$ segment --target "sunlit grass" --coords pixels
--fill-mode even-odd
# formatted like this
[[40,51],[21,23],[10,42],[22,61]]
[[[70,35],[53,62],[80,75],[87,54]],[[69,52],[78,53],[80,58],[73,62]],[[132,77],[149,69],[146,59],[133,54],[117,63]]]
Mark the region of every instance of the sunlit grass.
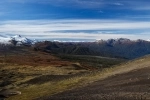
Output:
[[18,89],[23,93],[21,95],[15,96],[11,98],[7,99],[10,100],[30,100],[41,97],[45,96],[49,96],[60,92],[65,91],[69,89],[78,88],[76,87],[84,86],[88,85],[88,84],[114,75],[128,72],[132,70],[143,68],[149,66],[149,61],[150,59],[139,59],[141,60],[137,60],[115,66],[110,68],[106,68],[100,71],[91,72],[83,74],[83,75],[70,78],[55,82],[47,82],[43,84],[38,84],[30,85],[26,87],[22,87]]

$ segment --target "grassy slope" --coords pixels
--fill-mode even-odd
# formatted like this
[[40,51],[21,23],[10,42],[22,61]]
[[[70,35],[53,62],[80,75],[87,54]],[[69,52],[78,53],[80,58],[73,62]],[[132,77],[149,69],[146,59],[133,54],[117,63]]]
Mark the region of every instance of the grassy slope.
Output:
[[104,69],[100,71],[93,72],[87,73],[81,75],[73,76],[75,77],[66,78],[62,80],[50,82],[46,82],[42,84],[28,84],[28,86],[25,86],[21,85],[17,88],[23,93],[21,95],[15,96],[11,98],[7,99],[10,100],[29,100],[34,99],[39,97],[48,96],[64,91],[69,89],[76,88],[82,86],[86,86],[86,85],[91,83],[95,81],[101,80],[113,75],[124,73],[126,73],[130,71],[140,69],[146,67],[148,67],[150,64],[149,59],[150,61],[150,57],[148,56],[135,60],[131,61],[127,63],[121,64],[120,65],[109,68]]
[[[145,67],[149,67],[150,61],[149,63],[150,58],[149,56],[145,56],[145,57],[124,63],[116,66],[112,66],[112,65],[117,64],[123,61],[124,60],[117,59],[105,58],[89,56],[67,55],[63,55],[57,57],[53,55],[41,52],[35,52],[31,50],[25,48],[23,49],[16,50],[14,51],[8,52],[4,60],[4,58],[3,54],[1,54],[0,59],[0,84],[3,80],[4,82],[0,87],[14,88],[22,92],[22,94],[14,97],[8,98],[8,100],[30,100],[41,97],[49,96],[71,89],[80,87],[85,86],[96,81],[101,80],[113,75],[130,72],[131,71],[135,69],[141,69]],[[101,70],[92,70],[99,68],[100,66]]]
[[[104,80],[99,80],[90,84],[86,86],[74,89],[60,93],[50,96],[37,99],[40,100],[150,100],[150,85],[149,87],[150,81],[150,73],[149,75],[150,70],[150,66],[144,65],[145,67],[141,67],[140,69],[136,69],[125,73],[121,73],[116,75],[113,75],[107,78],[102,79]],[[143,65],[139,65],[142,66],[144,66]]]
[[64,60],[67,60],[75,62],[79,62],[82,66],[83,67],[86,69],[89,69],[87,68],[92,69],[100,69],[107,68],[114,65],[118,64],[122,62],[123,62],[127,61],[125,59],[113,58],[105,57],[97,56],[83,55],[57,55],[58,57]]

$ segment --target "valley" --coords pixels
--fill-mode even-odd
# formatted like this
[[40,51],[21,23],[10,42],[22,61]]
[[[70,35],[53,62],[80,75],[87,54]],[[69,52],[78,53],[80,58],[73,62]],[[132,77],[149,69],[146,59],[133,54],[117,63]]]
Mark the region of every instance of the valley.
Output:
[[[135,42],[128,41],[122,42],[115,41],[111,42],[112,46],[104,43],[99,42],[81,43],[62,43],[56,42],[45,41],[41,42],[38,42],[32,45],[22,45],[16,46],[10,45],[1,45],[0,60],[0,94],[3,89],[21,91],[21,95],[10,96],[5,100],[84,100],[97,100],[98,97],[101,100],[150,100],[149,87],[149,74],[150,56],[148,55],[149,49],[149,42],[145,41]],[[129,53],[130,49],[133,53],[140,58],[132,59],[128,55],[132,52]],[[120,56],[116,55],[117,52],[119,52],[124,55]],[[123,46],[122,43],[123,43],[126,49],[119,49]],[[129,46],[134,46],[133,48],[131,47],[128,51],[126,50]],[[105,54],[101,51],[106,50]],[[141,47],[136,48],[138,44]],[[100,52],[97,52],[98,49]],[[104,54],[103,56],[100,54]]]

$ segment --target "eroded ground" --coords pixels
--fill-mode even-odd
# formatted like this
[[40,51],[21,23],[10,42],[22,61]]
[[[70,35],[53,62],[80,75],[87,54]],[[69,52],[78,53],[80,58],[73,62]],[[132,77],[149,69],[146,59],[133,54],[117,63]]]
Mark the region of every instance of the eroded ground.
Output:
[[80,88],[75,89],[58,94],[48,97],[37,99],[40,100],[150,100],[150,66],[148,66],[148,67],[140,69],[134,70],[130,72],[123,74],[118,74],[114,76],[109,77],[103,80],[98,81],[91,84],[87,86]]

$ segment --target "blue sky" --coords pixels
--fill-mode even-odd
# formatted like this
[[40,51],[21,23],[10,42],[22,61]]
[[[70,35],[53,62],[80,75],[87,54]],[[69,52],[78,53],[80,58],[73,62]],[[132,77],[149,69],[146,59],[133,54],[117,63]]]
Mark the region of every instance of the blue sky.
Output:
[[5,34],[10,35],[19,34],[30,38],[43,39],[51,40],[76,41],[94,41],[97,39],[121,38],[139,39],[146,39],[144,40],[150,39],[150,5],[149,7],[150,1],[148,0],[4,0],[0,2],[0,31],[1,35]]

